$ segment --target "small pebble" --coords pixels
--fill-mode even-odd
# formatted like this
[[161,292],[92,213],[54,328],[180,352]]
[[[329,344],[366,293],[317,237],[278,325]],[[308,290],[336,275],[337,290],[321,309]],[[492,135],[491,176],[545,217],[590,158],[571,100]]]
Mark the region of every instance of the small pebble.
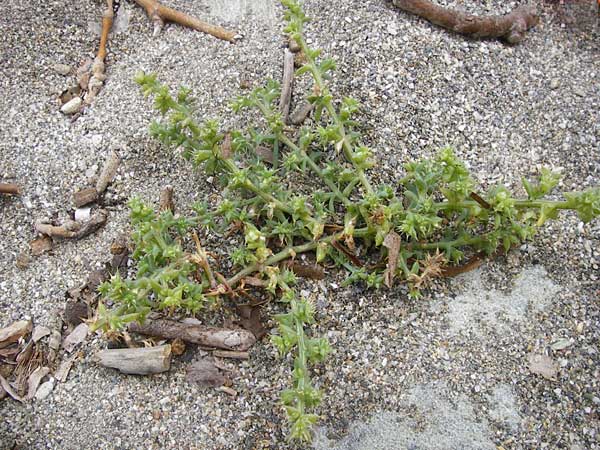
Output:
[[82,99],[80,97],[76,97],[65,103],[61,108],[61,112],[67,115],[70,115],[75,113],[79,111],[81,107],[82,103]]
[[54,71],[61,75],[66,76],[70,74],[72,70],[72,67],[66,64],[56,64],[52,67]]

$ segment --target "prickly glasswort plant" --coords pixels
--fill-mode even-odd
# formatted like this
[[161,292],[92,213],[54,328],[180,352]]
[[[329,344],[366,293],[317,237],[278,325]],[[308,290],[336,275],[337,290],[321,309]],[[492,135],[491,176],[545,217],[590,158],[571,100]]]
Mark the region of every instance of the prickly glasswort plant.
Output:
[[[221,178],[225,199],[215,208],[198,204],[194,218],[176,219],[168,212],[158,215],[136,200],[131,203],[137,278],[124,280],[117,276],[100,289],[113,308],[100,307],[98,325],[111,330],[135,320],[142,321],[150,311],[183,309],[193,314],[251,276],[289,305],[289,313],[274,316],[279,324],[279,334],[271,339],[281,354],[294,354],[293,387],[281,395],[290,421],[292,438],[308,440],[317,417],[312,411],[319,403],[320,394],[310,381],[308,364],[318,363],[330,351],[326,339],[307,337],[304,329],[314,321],[314,306],[294,293],[294,274],[278,264],[303,252],[314,252],[318,263],[327,258],[349,272],[348,282],[363,282],[369,287],[391,286],[394,279],[407,285],[411,296],[417,297],[430,280],[475,255],[490,255],[531,238],[546,220],[555,218],[561,209],[575,210],[585,223],[600,214],[600,188],[564,195],[564,200],[550,200],[545,198],[560,180],[556,174],[543,170],[537,182],[522,181],[529,198],[517,199],[503,186],[479,194],[466,168],[448,148],[441,151],[436,158],[406,164],[406,175],[395,184],[373,186],[366,172],[375,164],[372,151],[362,142],[355,119],[360,106],[350,97],[336,102],[326,82],[336,63],[307,46],[302,27],[308,20],[295,0],[285,0],[287,26],[284,31],[300,46],[306,61],[295,75],[309,74],[314,85],[308,99],[314,106],[313,124],[296,130],[286,125],[274,102],[280,95],[279,83],[272,81],[233,102],[233,110],[254,109],[263,117],[260,125],[241,131],[220,131],[217,121],[199,125],[194,118],[194,104],[189,91],[181,88],[175,97],[151,75],[140,73],[136,79],[146,96],[151,95],[164,120],[151,124],[150,133],[167,145],[183,149],[183,155],[197,167]],[[186,254],[175,237],[199,225],[215,232],[230,230],[242,233],[245,245],[232,251],[230,259],[240,270],[226,280],[221,278],[219,290],[200,244],[195,254]],[[290,179],[296,180],[307,174],[320,181],[308,194],[293,193],[287,186]],[[387,264],[366,264],[377,257],[376,248],[383,250]]]

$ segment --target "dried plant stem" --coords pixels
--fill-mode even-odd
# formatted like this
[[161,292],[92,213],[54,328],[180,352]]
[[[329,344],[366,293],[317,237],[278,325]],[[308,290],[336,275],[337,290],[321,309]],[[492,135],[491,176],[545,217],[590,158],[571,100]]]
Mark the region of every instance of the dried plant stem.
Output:
[[283,76],[281,88],[281,93],[279,105],[280,111],[282,115],[282,119],[284,123],[288,123],[289,119],[290,107],[293,87],[294,75],[294,54],[287,49],[286,48],[284,53]]
[[113,0],[107,0],[107,7],[103,14],[102,19],[102,25],[100,41],[99,48],[97,54],[97,58],[103,61],[105,59],[107,52],[106,47],[108,40],[109,33],[112,26],[114,17],[113,6]]

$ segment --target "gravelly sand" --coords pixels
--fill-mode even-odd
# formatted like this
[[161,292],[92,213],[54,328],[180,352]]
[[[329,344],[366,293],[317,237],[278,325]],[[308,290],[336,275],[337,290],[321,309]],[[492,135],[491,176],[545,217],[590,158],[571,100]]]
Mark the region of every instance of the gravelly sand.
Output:
[[[479,294],[460,281],[439,285],[420,302],[409,302],[401,290],[375,293],[338,288],[340,274],[302,288],[320,304],[319,332],[327,333],[336,352],[314,376],[326,394],[318,443],[325,448],[367,448],[378,432],[395,433],[389,418],[400,413],[398,435],[387,436],[397,448],[441,448],[434,430],[448,415],[428,415],[432,405],[458,405],[473,434],[470,443],[514,449],[563,448],[600,449],[598,378],[600,223],[582,225],[569,214],[544,230],[536,241],[488,265],[476,274],[478,290],[511,294],[514,277],[531,266],[541,266],[539,286],[557,285],[557,292],[543,308],[518,309],[523,319],[502,327],[482,325],[476,332],[451,332],[455,295],[472,299]],[[152,71],[172,86],[183,84],[193,89],[199,101],[201,118],[228,117],[227,102],[239,92],[242,79],[256,85],[265,77],[280,78],[283,40],[280,31],[281,8],[268,1],[170,1],[166,3],[239,31],[245,38],[235,46],[170,25],[157,39],[151,38],[151,26],[140,9],[123,2],[132,11],[128,30],[111,38],[106,86],[89,110],[73,123],[60,112],[55,96],[74,81],[53,71],[58,62],[75,66],[98,45],[87,24],[99,20],[103,2],[53,2],[10,0],[0,3],[0,180],[20,182],[25,194],[20,198],[0,198],[0,327],[27,316],[42,324],[64,305],[65,290],[76,285],[108,259],[110,242],[127,227],[127,208],[113,207],[106,229],[80,242],[61,242],[51,254],[33,259],[25,271],[15,267],[15,258],[34,236],[32,224],[37,218],[67,215],[74,188],[84,186],[111,149],[119,148],[123,161],[117,180],[108,190],[113,200],[134,195],[153,201],[164,184],[175,185],[180,208],[213,193],[215,188],[178,158],[171,156],[147,135],[147,126],[154,114],[132,80],[136,70]],[[543,7],[542,22],[521,45],[512,48],[495,41],[472,41],[446,32],[397,11],[383,0],[307,0],[311,41],[340,62],[333,90],[358,98],[365,107],[366,133],[380,160],[374,178],[399,177],[403,163],[451,144],[485,186],[503,182],[512,188],[543,165],[564,170],[564,191],[600,184],[600,44],[597,25],[562,25],[553,8]],[[146,378],[123,376],[94,366],[90,355],[105,344],[100,336],[88,340],[70,378],[43,401],[21,405],[5,398],[0,404],[0,449],[175,448],[222,449],[287,448],[285,417],[276,403],[290,372],[266,342],[255,346],[249,362],[233,363],[235,400],[215,391],[203,391],[184,382],[184,362],[176,362],[168,374]],[[549,381],[528,373],[525,356],[532,351],[549,353],[561,366],[557,380]],[[467,0],[450,3],[476,13],[509,11],[518,3]],[[419,417],[407,419],[418,392],[429,392],[439,398],[413,406]],[[567,338],[574,343],[562,351],[548,350],[552,342]],[[498,412],[497,404],[506,402],[509,413]],[[361,425],[377,412],[372,427]],[[455,448],[464,436],[444,448]]]

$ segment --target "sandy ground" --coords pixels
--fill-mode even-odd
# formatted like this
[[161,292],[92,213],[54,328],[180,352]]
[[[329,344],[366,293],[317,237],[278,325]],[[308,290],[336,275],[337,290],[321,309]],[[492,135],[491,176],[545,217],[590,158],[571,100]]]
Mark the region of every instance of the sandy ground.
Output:
[[[409,301],[402,290],[371,292],[358,287],[338,288],[343,274],[332,273],[325,281],[301,286],[320,305],[317,331],[328,336],[335,352],[314,375],[325,395],[314,447],[324,449],[600,449],[599,330],[600,223],[582,224],[569,213],[544,229],[534,241],[472,273],[437,286],[421,301]],[[282,57],[281,8],[271,0],[174,0],[166,3],[241,32],[244,38],[234,46],[172,25],[153,39],[151,26],[140,9],[123,1],[130,16],[126,29],[111,38],[106,86],[89,110],[74,122],[60,113],[56,95],[74,82],[52,68],[59,63],[74,67],[98,45],[92,30],[102,11],[102,2],[53,2],[9,0],[0,3],[0,180],[20,183],[24,193],[20,198],[0,197],[0,327],[27,316],[44,325],[64,306],[66,290],[77,285],[109,258],[109,244],[128,227],[127,208],[119,201],[135,195],[155,202],[162,185],[173,184],[180,209],[215,192],[216,187],[150,138],[146,127],[155,114],[132,80],[136,70],[153,71],[168,85],[191,87],[199,102],[199,119],[222,117],[227,125],[234,124],[226,104],[241,91],[241,81],[257,85],[266,77],[280,78]],[[380,160],[374,178],[398,178],[405,162],[451,144],[484,186],[502,183],[517,189],[521,176],[532,176],[543,165],[564,171],[562,190],[572,190],[600,184],[600,62],[598,25],[595,19],[580,26],[550,7],[542,7],[542,22],[519,47],[509,47],[497,41],[475,41],[452,35],[394,9],[385,0],[307,0],[310,40],[340,62],[333,90],[359,99],[365,108],[365,131]],[[7,398],[0,402],[0,449],[174,448],[219,449],[287,448],[285,416],[277,404],[279,392],[289,381],[288,363],[280,363],[267,340],[253,347],[249,361],[231,364],[237,398],[191,385],[184,380],[186,359],[176,361],[169,373],[145,378],[126,376],[95,366],[90,356],[106,344],[100,335],[87,340],[66,384],[58,384],[47,398],[21,405]],[[32,259],[25,270],[14,264],[34,236],[34,220],[70,214],[72,191],[87,184],[111,149],[117,149],[124,161],[108,194],[115,202],[106,227],[86,240],[58,243],[51,253]],[[521,2],[441,1],[477,13],[508,11]],[[560,369],[553,379],[545,379],[527,369],[531,353],[549,355]]]

